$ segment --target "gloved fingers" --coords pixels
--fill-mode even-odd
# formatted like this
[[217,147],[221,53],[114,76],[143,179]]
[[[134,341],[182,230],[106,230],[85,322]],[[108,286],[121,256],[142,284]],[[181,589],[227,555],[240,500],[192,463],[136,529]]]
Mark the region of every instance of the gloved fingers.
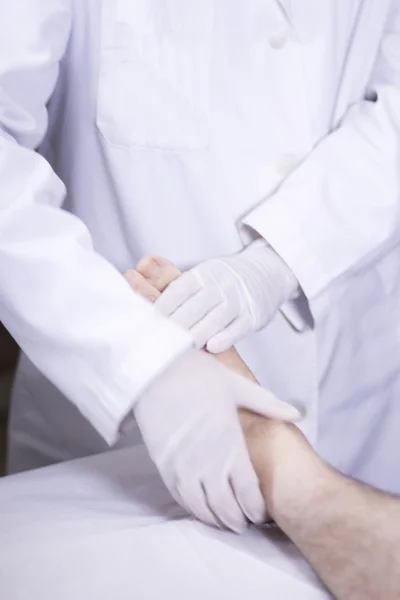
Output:
[[177,482],[176,489],[181,499],[182,505],[192,515],[202,522],[221,529],[221,524],[210,509],[203,485],[200,481],[193,479]]
[[154,286],[158,291],[163,292],[168,286],[173,281],[181,276],[181,272],[174,266],[172,262],[162,257],[153,255],[149,255],[141,259],[136,268],[136,270],[148,280],[150,284]]
[[169,492],[178,505],[182,507],[190,516],[191,512],[185,501],[179,491],[176,478],[175,477],[174,484],[170,485],[169,486],[168,481],[161,473],[161,475],[166,486]]
[[148,300],[153,303],[160,297],[161,293],[144,277],[134,269],[129,269],[125,274],[125,278],[128,282],[133,290]]
[[304,409],[279,399],[271,392],[242,377],[234,374],[237,382],[235,389],[238,400],[238,407],[245,408],[251,411],[267,418],[293,422],[301,420],[304,416]]
[[222,304],[212,309],[201,321],[193,326],[190,330],[190,332],[195,342],[197,348],[203,348],[208,342],[211,339],[222,331],[228,326],[229,326],[235,316],[230,309],[230,305],[226,306]]
[[190,271],[180,276],[177,280],[173,281],[165,290],[159,298],[156,303],[157,308],[167,317],[169,317],[182,305],[204,288],[200,280],[193,272]]
[[[181,479],[177,474],[173,464],[168,460],[161,463],[156,456],[152,456],[152,452],[149,452],[150,456],[155,464],[164,483],[170,494],[179,506],[180,506],[190,515],[194,515],[190,504],[181,492],[181,487],[184,491],[186,486],[180,485]],[[202,498],[202,491],[200,490],[199,498]],[[187,494],[188,498],[190,499],[192,495]],[[196,487],[196,483],[190,482]],[[185,458],[183,455],[181,458]]]
[[216,520],[221,523],[223,527],[237,533],[242,533],[247,525],[246,517],[238,503],[228,477],[224,477],[221,473],[213,473],[212,477],[209,474],[203,484],[204,492],[206,496],[208,505]]
[[218,333],[209,338],[206,347],[209,352],[213,354],[218,354],[227,350],[248,335],[251,331],[251,324],[247,318],[239,318],[231,322],[231,323]]
[[197,324],[200,326],[204,319],[206,319],[210,313],[216,307],[221,304],[223,300],[218,289],[207,290],[203,289],[191,297],[174,312],[169,317],[185,329],[190,330]]
[[230,480],[230,484],[233,490],[236,500],[242,511],[249,521],[255,524],[261,524],[266,522],[267,518],[267,512],[265,502],[261,492],[258,478],[251,463],[247,450],[238,456],[232,469]]

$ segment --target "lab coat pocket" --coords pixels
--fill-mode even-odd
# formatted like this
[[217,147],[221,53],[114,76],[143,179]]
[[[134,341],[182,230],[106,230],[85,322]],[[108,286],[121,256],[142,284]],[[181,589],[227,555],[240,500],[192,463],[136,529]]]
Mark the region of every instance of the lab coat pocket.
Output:
[[212,37],[214,21],[214,0],[103,0],[102,36],[97,107],[97,125],[103,136],[111,144],[177,151],[195,150],[207,147],[209,138],[210,88],[210,66],[212,55]]

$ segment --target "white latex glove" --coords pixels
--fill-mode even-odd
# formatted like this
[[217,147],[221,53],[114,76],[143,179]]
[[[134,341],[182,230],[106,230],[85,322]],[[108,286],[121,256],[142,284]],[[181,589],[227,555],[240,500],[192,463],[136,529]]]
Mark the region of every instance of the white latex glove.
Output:
[[166,316],[171,318],[191,333],[197,348],[205,347],[214,354],[225,351],[249,334],[265,327],[284,303],[294,295],[298,288],[298,283],[289,268],[264,240],[257,240],[239,254],[225,258],[208,260],[187,272],[168,286],[156,303],[157,308]]
[[152,459],[156,465],[166,485],[177,502],[203,522],[241,532],[246,524],[246,518],[255,523],[262,523],[265,519],[265,505],[259,487],[259,483],[250,460],[238,419],[237,408],[242,407],[265,416],[285,420],[296,420],[302,417],[296,408],[277,399],[269,392],[225,368],[214,358],[191,348],[167,369],[140,398],[134,409],[136,419]]

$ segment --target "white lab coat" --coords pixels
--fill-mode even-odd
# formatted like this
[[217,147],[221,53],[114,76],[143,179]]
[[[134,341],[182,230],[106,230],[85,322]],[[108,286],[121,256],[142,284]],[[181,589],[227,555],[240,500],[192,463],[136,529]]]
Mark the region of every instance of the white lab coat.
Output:
[[[10,434],[10,467],[16,470],[95,452],[118,439],[118,427],[139,389],[189,344],[188,337],[131,293],[119,274],[147,253],[160,253],[182,268],[214,256],[237,252],[255,231],[265,237],[293,270],[305,295],[285,308],[264,331],[242,342],[238,349],[261,381],[285,399],[296,398],[308,404],[308,417],[302,427],[323,456],[343,471],[390,490],[400,492],[400,464],[395,457],[400,420],[400,275],[399,167],[400,145],[400,8],[396,0],[250,0],[19,0],[4,7],[0,26],[0,121],[4,133],[0,148],[0,315],[32,362],[24,356],[15,385]],[[71,404],[35,369],[34,364],[69,398]],[[135,443],[134,435],[117,441],[119,445]]]

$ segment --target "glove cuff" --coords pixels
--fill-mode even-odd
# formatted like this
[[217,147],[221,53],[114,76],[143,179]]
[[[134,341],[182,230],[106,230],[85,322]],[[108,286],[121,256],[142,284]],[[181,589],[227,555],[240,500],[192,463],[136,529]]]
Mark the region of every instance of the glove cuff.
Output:
[[247,302],[253,321],[253,330],[259,330],[267,324],[284,303],[295,298],[300,294],[299,285],[296,278],[288,266],[262,237],[253,242],[238,255],[223,260],[234,271],[240,281],[247,298]]

